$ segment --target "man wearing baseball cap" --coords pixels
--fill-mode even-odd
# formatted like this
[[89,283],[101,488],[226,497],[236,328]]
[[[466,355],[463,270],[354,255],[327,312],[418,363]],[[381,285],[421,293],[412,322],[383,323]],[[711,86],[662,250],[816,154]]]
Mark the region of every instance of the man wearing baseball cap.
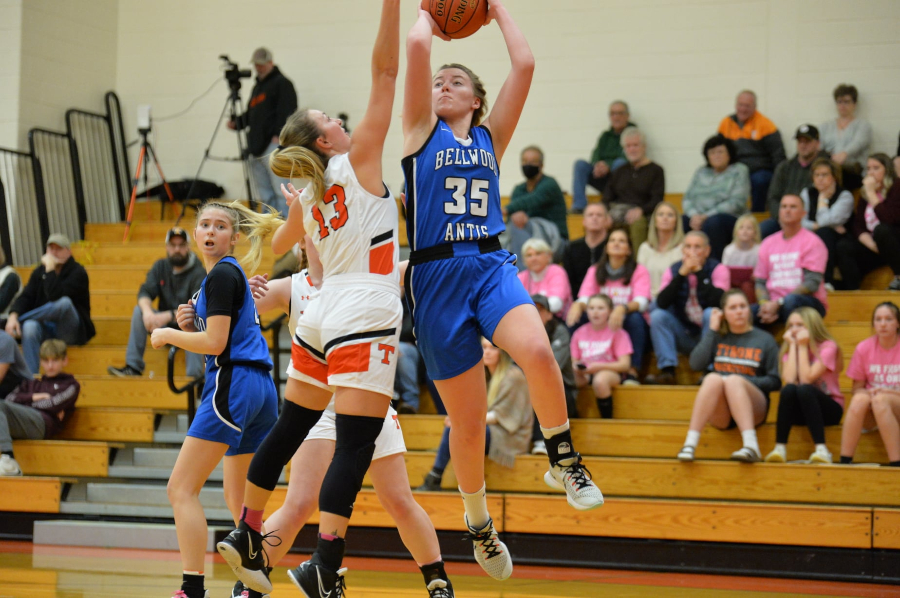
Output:
[[[179,305],[187,303],[200,287],[206,274],[203,264],[190,249],[189,233],[181,227],[174,227],[167,232],[165,239],[167,257],[156,261],[148,272],[146,280],[138,291],[138,300],[132,315],[125,365],[121,367],[109,366],[107,371],[112,375],[122,377],[142,375],[145,367],[144,355],[148,335],[158,328],[167,326],[177,328],[175,313]],[[187,375],[194,378],[203,376],[203,365],[202,356],[186,352]],[[153,302],[158,299],[158,305],[154,309]]]
[[810,171],[811,164],[819,157],[829,158],[829,153],[820,150],[819,131],[813,124],[802,124],[796,131],[794,137],[797,147],[797,154],[792,158],[781,162],[776,168],[767,195],[767,208],[771,217],[760,223],[761,237],[766,237],[780,230],[778,219],[781,199],[785,195],[799,195],[803,188],[812,185],[812,175]]
[[90,297],[88,273],[72,256],[70,239],[64,234],[54,232],[47,240],[45,253],[42,257],[40,265],[33,271],[26,286],[11,307],[5,330],[9,335],[21,339],[25,360],[32,372],[38,373],[40,368],[39,352],[41,343],[49,338],[58,338],[70,345],[84,345],[96,334],[90,315]]
[[247,112],[237,117],[237,121],[229,121],[228,127],[237,130],[249,127],[248,138],[248,149],[251,156],[251,169],[259,200],[279,210],[283,216],[287,216],[286,202],[280,191],[280,184],[288,182],[273,175],[268,165],[268,156],[277,148],[279,134],[289,116],[297,110],[298,104],[297,96],[292,82],[283,75],[278,67],[274,65],[272,52],[264,47],[259,47],[252,55],[251,61],[257,73],[257,81],[252,90]]

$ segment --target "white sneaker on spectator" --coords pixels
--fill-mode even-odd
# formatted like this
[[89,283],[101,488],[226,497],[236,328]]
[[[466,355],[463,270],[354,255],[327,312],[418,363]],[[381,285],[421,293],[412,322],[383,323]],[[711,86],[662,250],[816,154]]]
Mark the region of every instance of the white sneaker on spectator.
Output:
[[8,455],[4,454],[0,456],[0,476],[22,476],[22,471],[17,461]]
[[685,445],[679,452],[677,455],[677,459],[682,462],[693,462],[695,457],[695,446]]
[[759,451],[753,448],[745,446],[731,454],[731,459],[734,460],[746,463],[754,463],[762,460]]
[[533,445],[531,450],[531,454],[536,455],[547,455],[548,453],[546,447],[545,440],[538,440],[533,443]]
[[818,447],[809,457],[809,462],[812,464],[829,464],[833,463],[833,456],[831,452],[826,448],[822,447]]
[[786,463],[786,452],[785,448],[780,446],[776,446],[765,458],[765,462],[770,463]]

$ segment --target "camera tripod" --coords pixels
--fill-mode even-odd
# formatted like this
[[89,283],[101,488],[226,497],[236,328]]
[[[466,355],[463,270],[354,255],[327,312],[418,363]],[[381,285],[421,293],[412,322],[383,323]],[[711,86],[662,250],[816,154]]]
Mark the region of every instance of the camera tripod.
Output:
[[[230,121],[237,123],[239,115],[244,114],[240,92],[241,86],[240,77],[250,77],[249,71],[238,71],[232,62],[232,68],[226,72],[226,79],[229,84],[230,91],[223,107],[209,143],[204,151],[203,157],[182,206],[182,211],[177,220],[176,225],[183,218],[188,207],[199,209],[202,200],[192,199],[201,172],[206,162],[210,157],[210,151],[217,135],[223,119],[227,111]],[[253,198],[253,194],[250,179],[250,160],[245,128],[239,127],[235,129],[238,147],[238,159],[241,163],[250,210],[256,210],[256,203]]]
[[[123,243],[127,241],[129,236],[136,199],[137,191],[137,186],[143,172],[144,189],[148,189],[148,173],[149,167],[145,167],[144,160],[147,160],[148,166],[151,159],[154,163],[161,179],[170,202],[175,200],[173,194],[164,175],[153,147],[149,141],[148,136],[151,129],[142,127],[139,131],[141,138],[141,145],[135,175],[133,179],[132,191],[127,214],[125,230],[123,238]],[[163,204],[163,212],[165,208]]]

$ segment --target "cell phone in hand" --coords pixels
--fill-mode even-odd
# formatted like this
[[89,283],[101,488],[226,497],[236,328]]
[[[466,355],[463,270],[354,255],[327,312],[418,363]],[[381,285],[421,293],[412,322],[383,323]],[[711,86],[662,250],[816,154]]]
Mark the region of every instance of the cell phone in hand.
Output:
[[576,368],[580,369],[581,370],[585,370],[587,369],[587,365],[579,362],[580,363],[576,363]]

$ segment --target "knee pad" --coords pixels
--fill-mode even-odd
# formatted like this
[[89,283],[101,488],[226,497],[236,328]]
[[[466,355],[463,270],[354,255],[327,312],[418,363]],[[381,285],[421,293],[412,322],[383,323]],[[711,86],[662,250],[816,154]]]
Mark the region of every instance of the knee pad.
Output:
[[383,418],[337,414],[336,419],[336,428],[337,440],[333,459],[322,485],[319,498],[319,511],[331,513],[344,517],[350,518],[355,500],[362,486],[363,480],[371,462],[375,447],[375,441],[382,429],[384,422]]
[[248,470],[247,480],[259,487],[269,491],[273,491],[284,468],[291,459],[311,429],[318,421],[323,411],[306,408],[289,401],[284,401],[282,412],[275,424],[260,446],[253,458]]

